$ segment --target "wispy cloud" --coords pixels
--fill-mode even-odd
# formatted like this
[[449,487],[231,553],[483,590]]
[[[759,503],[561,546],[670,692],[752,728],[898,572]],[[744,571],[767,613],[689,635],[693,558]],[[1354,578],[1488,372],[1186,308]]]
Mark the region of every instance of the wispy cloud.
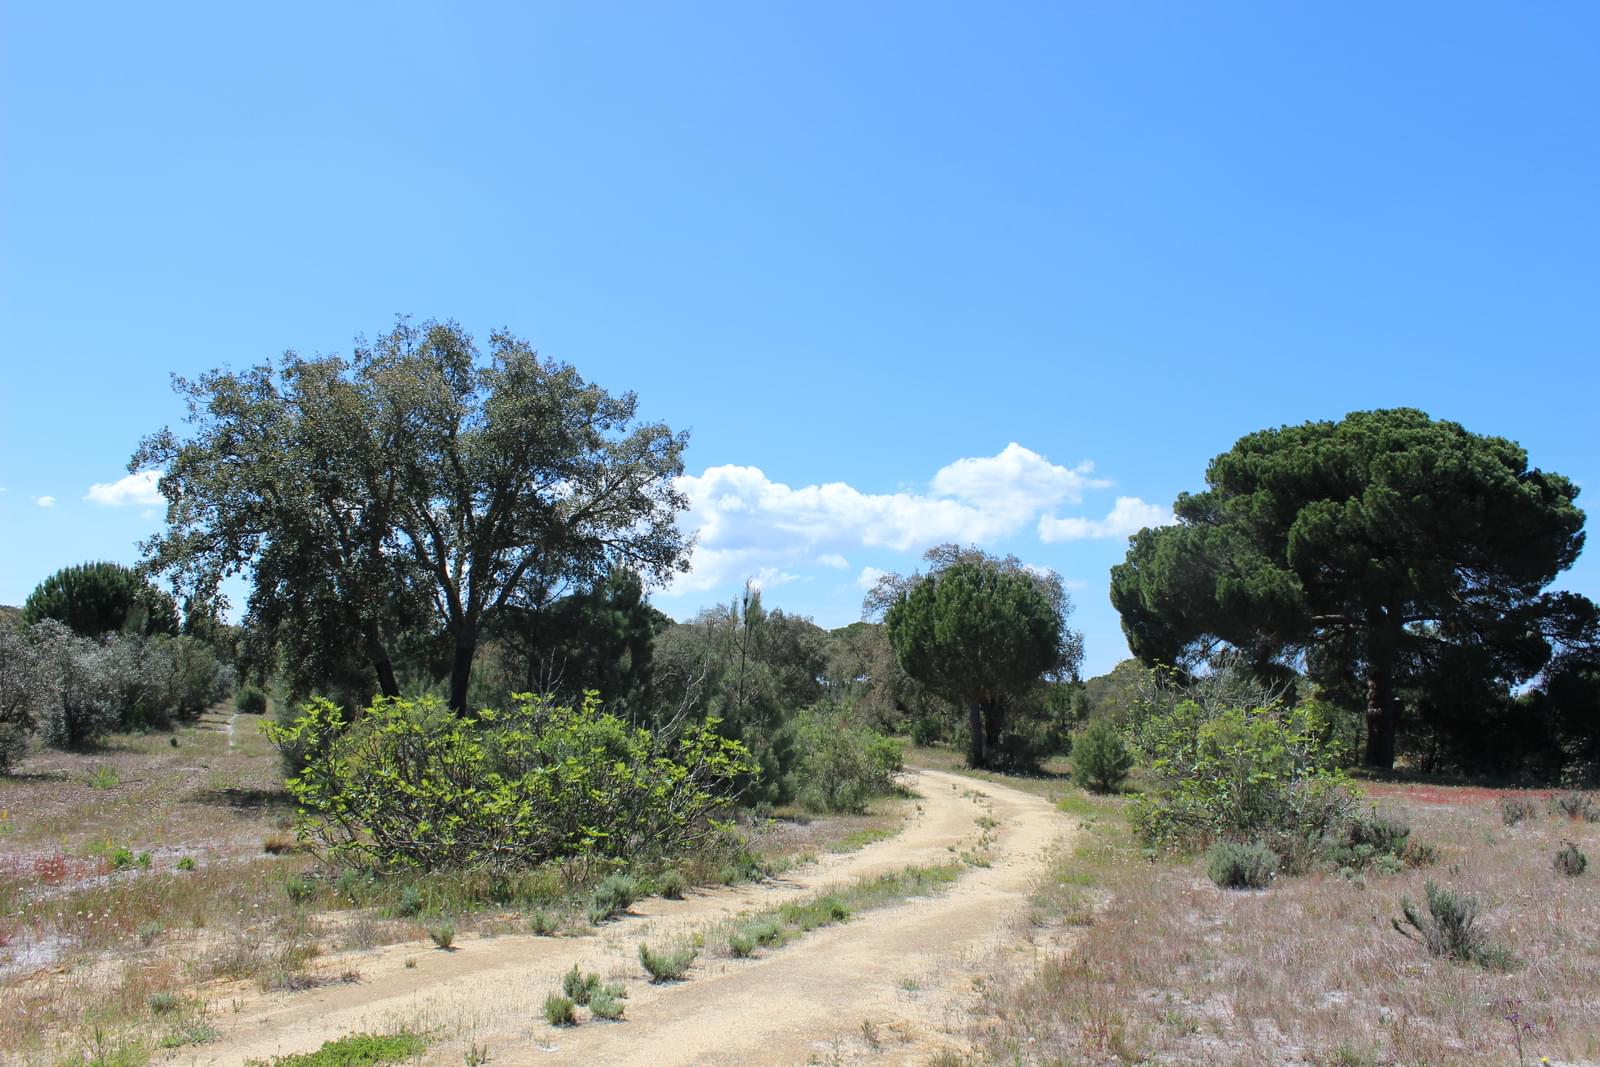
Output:
[[45,508],[53,508],[56,504],[56,497],[45,495],[34,498],[34,502],[38,507]]
[[1144,528],[1168,525],[1174,521],[1172,513],[1166,506],[1150,504],[1136,497],[1118,497],[1113,507],[1104,519],[1095,520],[1081,517],[1065,517],[1041,516],[1037,530],[1041,540],[1048,543],[1095,538],[1126,537]]
[[160,472],[155,470],[147,470],[129,474],[114,482],[92,484],[83,499],[104,506],[155,506],[163,503],[164,499],[157,488]]

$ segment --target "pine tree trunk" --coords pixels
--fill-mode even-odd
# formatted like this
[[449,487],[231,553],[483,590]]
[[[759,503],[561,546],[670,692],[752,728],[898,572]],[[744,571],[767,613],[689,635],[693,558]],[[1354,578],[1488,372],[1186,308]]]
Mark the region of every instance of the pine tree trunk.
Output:
[[987,763],[986,738],[984,710],[981,702],[973,701],[969,706],[969,742],[968,765],[973,768],[984,768]]
[[1369,671],[1367,682],[1367,735],[1364,764],[1368,767],[1387,770],[1392,769],[1394,762],[1398,708],[1393,690],[1393,679],[1388,667],[1373,666]]

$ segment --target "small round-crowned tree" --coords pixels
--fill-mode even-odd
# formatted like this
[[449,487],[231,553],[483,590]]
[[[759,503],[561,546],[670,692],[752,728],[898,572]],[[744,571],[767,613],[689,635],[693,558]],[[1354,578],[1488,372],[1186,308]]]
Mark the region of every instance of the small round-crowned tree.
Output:
[[902,591],[883,617],[892,645],[905,673],[967,711],[969,732],[968,764],[978,768],[988,764],[989,717],[1001,715],[1009,699],[1036,683],[1060,658],[1061,620],[1054,606],[1028,576],[978,561],[964,561],[928,574]]

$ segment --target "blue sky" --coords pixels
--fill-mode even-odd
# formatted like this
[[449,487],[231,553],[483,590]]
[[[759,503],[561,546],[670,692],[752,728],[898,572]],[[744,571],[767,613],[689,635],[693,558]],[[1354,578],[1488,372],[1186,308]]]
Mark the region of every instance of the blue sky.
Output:
[[[1594,409],[1600,377],[1600,9],[1591,4],[697,4],[593,5],[29,5],[5,3],[0,38],[0,603],[19,603],[48,572],[89,557],[128,560],[159,519],[121,477],[139,436],[181,418],[167,376],[278,354],[344,351],[403,312],[456,319],[481,336],[504,325],[609,388],[637,390],[645,416],[693,431],[687,462],[702,539],[696,573],[657,600],[681,617],[762,575],[770,602],[837,626],[858,616],[863,577],[911,567],[929,542],[967,539],[1059,571],[1073,587],[1093,673],[1126,655],[1105,582],[1128,531],[1201,483],[1206,461],[1249,430],[1401,404],[1522,441],[1536,465],[1600,486]],[[1586,558],[1566,586],[1600,597],[1600,569]]]

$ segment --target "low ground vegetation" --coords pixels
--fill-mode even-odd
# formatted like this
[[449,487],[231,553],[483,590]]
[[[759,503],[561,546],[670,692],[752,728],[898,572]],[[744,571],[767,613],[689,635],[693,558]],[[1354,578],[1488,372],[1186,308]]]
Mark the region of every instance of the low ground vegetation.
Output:
[[[1266,892],[1228,893],[1215,887],[1202,854],[1149,849],[1134,828],[1135,799],[1092,796],[1037,777],[1015,783],[1060,797],[1062,809],[1089,831],[1077,849],[1059,859],[1031,902],[1036,936],[1064,947],[1046,951],[1040,966],[1001,967],[979,996],[971,1026],[982,1063],[1039,1065],[1069,1063],[1364,1064],[1426,1063],[1449,1066],[1518,1061],[1512,1030],[1520,1032],[1527,1062],[1587,1062],[1600,1056],[1600,1007],[1587,992],[1600,977],[1600,913],[1577,879],[1552,871],[1551,857],[1564,838],[1591,849],[1599,838],[1589,822],[1563,818],[1504,825],[1498,792],[1481,788],[1377,783],[1363,787],[1382,827],[1410,827],[1404,840],[1425,839],[1437,853],[1431,867],[1369,865],[1354,878],[1323,862],[1302,876],[1274,878]],[[1418,921],[1446,951],[1436,955],[1403,915],[1407,900]],[[1393,918],[1424,943],[1409,946],[1394,932]]]

